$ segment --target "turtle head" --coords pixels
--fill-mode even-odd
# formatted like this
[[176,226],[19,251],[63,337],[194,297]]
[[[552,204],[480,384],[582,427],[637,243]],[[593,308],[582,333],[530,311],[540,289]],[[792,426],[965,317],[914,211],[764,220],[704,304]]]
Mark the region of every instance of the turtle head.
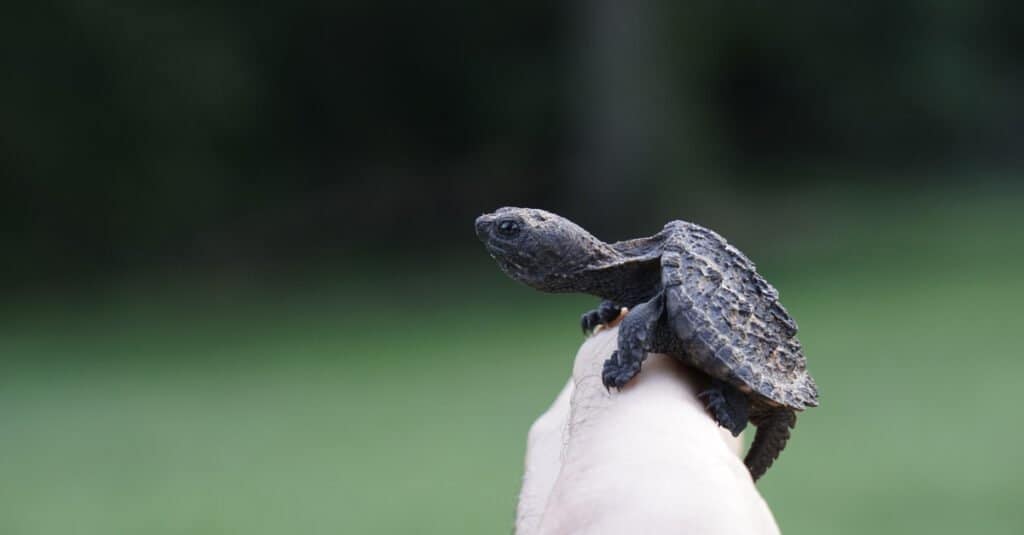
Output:
[[504,207],[476,219],[475,225],[477,235],[503,271],[512,278],[536,289],[548,292],[564,292],[585,291],[587,273],[613,260],[616,253],[605,244],[571,221],[555,214],[539,209]]

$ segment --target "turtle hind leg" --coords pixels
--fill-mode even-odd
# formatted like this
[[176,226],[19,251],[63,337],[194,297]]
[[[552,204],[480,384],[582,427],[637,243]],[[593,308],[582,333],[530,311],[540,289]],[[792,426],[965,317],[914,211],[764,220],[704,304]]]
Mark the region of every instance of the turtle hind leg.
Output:
[[705,400],[706,406],[717,423],[722,427],[730,431],[734,436],[738,436],[747,425],[749,417],[749,401],[747,397],[733,386],[721,380],[713,379],[710,387],[697,396]]
[[790,435],[790,430],[795,426],[796,420],[795,411],[783,408],[772,408],[758,411],[751,415],[751,420],[757,427],[757,431],[744,461],[752,477],[756,481],[766,472],[785,447]]

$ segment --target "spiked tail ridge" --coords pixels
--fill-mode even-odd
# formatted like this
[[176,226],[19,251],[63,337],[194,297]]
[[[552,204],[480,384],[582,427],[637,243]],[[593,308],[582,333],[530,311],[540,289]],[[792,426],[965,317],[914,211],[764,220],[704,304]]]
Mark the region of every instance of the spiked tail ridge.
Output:
[[744,460],[752,477],[756,482],[765,473],[786,446],[790,436],[790,431],[796,424],[796,412],[788,409],[772,409],[755,416],[751,414],[751,421],[758,427],[750,448]]

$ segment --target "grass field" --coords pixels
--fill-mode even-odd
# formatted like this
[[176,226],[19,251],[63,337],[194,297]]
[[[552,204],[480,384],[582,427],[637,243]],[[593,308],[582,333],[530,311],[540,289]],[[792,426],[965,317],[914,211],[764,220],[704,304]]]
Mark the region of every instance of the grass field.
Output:
[[[461,262],[433,261],[419,276],[358,269],[276,291],[129,289],[13,303],[0,324],[0,475],[0,534],[30,534],[193,533],[509,533],[527,427],[563,384],[580,340],[575,320],[590,298],[536,295],[503,279],[481,254]],[[1024,534],[1024,471],[1019,407],[1024,375],[1021,342],[1024,217],[997,201],[961,209],[955,224],[943,214],[882,215],[851,232],[767,260],[763,268],[798,321],[823,404],[800,418],[792,443],[760,486],[786,534],[891,533]]]

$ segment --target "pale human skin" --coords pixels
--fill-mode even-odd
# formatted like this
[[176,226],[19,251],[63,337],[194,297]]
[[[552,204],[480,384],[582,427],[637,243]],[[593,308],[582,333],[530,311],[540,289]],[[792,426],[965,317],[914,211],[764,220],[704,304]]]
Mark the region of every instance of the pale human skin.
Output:
[[607,391],[601,380],[602,365],[617,345],[617,327],[600,330],[584,342],[577,354],[572,376],[551,407],[534,422],[528,434],[525,474],[516,514],[517,535],[610,534],[635,533],[652,534],[735,534],[766,535],[779,533],[774,517],[756,488],[739,455],[743,442],[715,424],[696,395],[702,390],[692,372],[670,356],[651,354],[643,370],[620,391]]

